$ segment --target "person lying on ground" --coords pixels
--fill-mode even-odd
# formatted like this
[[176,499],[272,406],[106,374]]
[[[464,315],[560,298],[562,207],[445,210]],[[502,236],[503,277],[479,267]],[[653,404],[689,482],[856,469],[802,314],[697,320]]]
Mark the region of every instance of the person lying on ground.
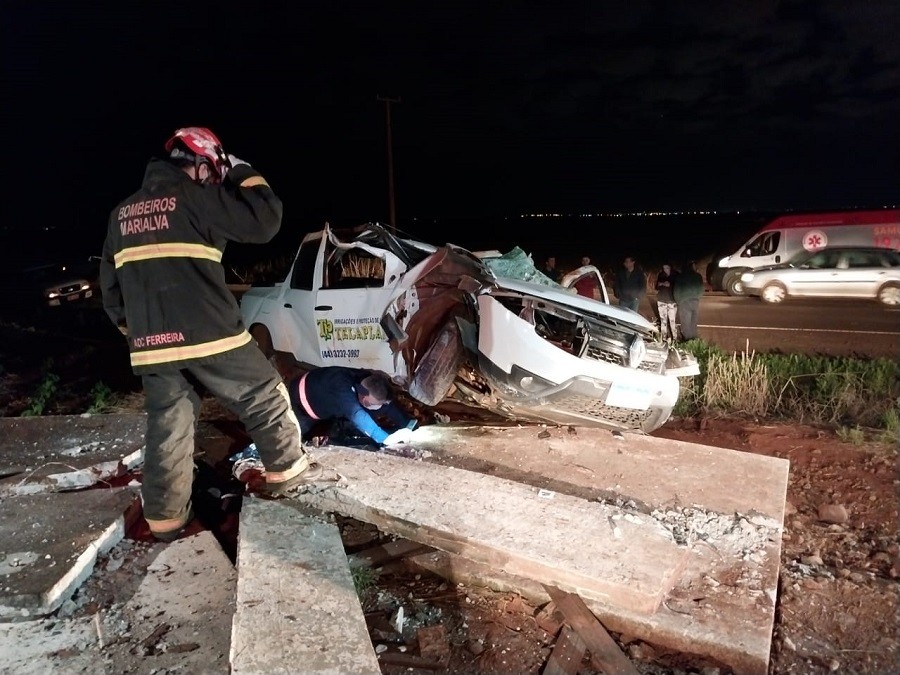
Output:
[[[416,419],[410,416],[394,403],[392,385],[389,378],[383,373],[371,370],[337,366],[328,366],[313,369],[292,379],[288,386],[292,407],[299,422],[304,439],[321,420],[336,422],[347,420],[358,430],[379,445],[386,446],[407,442],[418,423]],[[394,430],[390,432],[380,426],[377,419],[385,418]]]

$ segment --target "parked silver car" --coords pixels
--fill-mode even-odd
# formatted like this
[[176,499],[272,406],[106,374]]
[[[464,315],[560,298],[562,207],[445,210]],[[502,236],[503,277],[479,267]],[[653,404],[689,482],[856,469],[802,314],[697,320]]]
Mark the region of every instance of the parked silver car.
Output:
[[900,251],[885,248],[865,247],[830,247],[814,251],[804,251],[782,264],[769,266],[746,272],[740,277],[747,295],[757,296],[768,303],[780,303],[790,296],[806,297],[860,298],[875,299],[887,306],[900,306]]

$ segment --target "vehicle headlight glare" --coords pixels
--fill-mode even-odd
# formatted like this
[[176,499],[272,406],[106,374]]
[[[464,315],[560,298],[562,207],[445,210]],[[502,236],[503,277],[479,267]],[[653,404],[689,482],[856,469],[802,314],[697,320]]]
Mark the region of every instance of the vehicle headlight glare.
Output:
[[743,282],[747,282],[752,281],[754,277],[754,273],[750,272],[746,272],[741,275],[741,281]]
[[720,259],[719,263],[718,263],[720,267],[724,267],[727,266],[730,260],[730,256],[727,256]]

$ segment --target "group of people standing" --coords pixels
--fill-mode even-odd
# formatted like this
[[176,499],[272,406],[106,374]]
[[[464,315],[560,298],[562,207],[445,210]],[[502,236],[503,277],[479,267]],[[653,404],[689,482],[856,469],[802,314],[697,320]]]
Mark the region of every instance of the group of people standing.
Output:
[[[704,291],[704,282],[693,261],[689,261],[680,272],[669,263],[664,263],[655,280],[656,302],[660,323],[661,339],[674,341],[695,339],[698,335],[697,328],[699,313],[699,303]],[[647,275],[633,256],[627,256],[615,274],[612,289],[619,306],[637,312],[647,293]],[[596,279],[590,276],[584,276],[575,283],[574,288],[581,295],[598,299],[599,295]],[[562,275],[556,265],[556,258],[552,256],[547,258],[542,273],[558,283]],[[581,266],[590,265],[590,258],[586,256],[581,259]]]
[[693,339],[697,337],[697,324],[699,316],[699,303],[704,291],[703,278],[696,269],[696,262],[690,261],[682,272],[677,271],[668,263],[663,264],[661,270],[657,275],[655,286],[657,294],[656,302],[659,316],[661,337],[665,340],[669,339],[673,341]]

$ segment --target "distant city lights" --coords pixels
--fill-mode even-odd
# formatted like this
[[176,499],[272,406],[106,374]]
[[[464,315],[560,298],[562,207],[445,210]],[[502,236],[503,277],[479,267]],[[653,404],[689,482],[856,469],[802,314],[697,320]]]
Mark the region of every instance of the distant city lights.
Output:
[[[584,218],[607,217],[643,217],[666,216],[695,215],[716,215],[719,211],[698,211],[675,211],[671,212],[657,211],[647,211],[616,213],[578,213],[570,214],[554,212],[552,213],[527,213],[519,214],[518,218]],[[733,213],[740,214],[740,210]]]

